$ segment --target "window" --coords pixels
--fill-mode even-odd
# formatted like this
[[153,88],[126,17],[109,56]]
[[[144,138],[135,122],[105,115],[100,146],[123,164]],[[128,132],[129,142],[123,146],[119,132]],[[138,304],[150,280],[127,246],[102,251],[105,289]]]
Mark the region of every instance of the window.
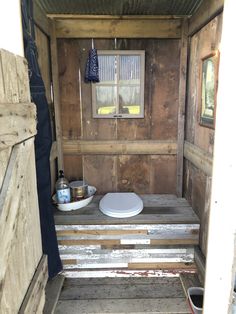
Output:
[[99,75],[100,82],[92,85],[92,93],[93,117],[98,118],[144,118],[144,58],[145,54],[144,51],[127,51],[117,50],[115,51],[98,51]]
[[214,127],[216,104],[217,80],[218,61],[217,53],[213,53],[202,59],[201,72],[201,101],[200,124],[208,127]]

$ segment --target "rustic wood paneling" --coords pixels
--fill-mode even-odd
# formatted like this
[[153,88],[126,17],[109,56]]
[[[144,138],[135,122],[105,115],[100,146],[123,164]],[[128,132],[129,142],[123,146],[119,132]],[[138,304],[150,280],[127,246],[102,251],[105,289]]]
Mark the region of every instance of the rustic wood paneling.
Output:
[[151,166],[150,171],[150,189],[151,193],[163,194],[167,193],[171,193],[175,194],[176,192],[176,156],[151,156],[151,160],[150,162]]
[[50,46],[49,37],[43,33],[36,25],[35,27],[35,40],[37,47],[38,57],[38,61],[41,73],[44,83],[46,91],[46,95],[48,103],[52,103],[51,96],[51,72],[50,51]]
[[63,169],[64,168],[64,164],[62,146],[62,137],[61,116],[61,112],[60,91],[59,70],[58,55],[57,40],[55,36],[55,24],[51,22],[50,35],[50,51],[52,71],[53,96],[54,111],[56,124],[55,122],[55,132],[57,144],[58,165],[59,169]]
[[213,20],[208,24],[200,31],[191,38],[190,50],[189,73],[188,96],[187,104],[187,108],[186,139],[191,143],[196,145],[200,148],[211,154],[213,153],[214,139],[214,130],[204,127],[199,124],[199,114],[201,98],[200,91],[200,73],[201,59],[205,56],[219,48],[221,29],[222,20],[222,16],[220,15]]
[[92,156],[85,155],[83,158],[83,162],[84,178],[89,184],[95,186],[98,194],[104,194],[108,192],[113,192],[117,190],[117,182],[116,173],[117,161],[117,157],[113,156],[96,155]]
[[163,40],[157,42],[157,53],[152,55],[152,72],[151,85],[153,89],[150,96],[152,100],[151,119],[151,139],[171,139],[175,140],[177,137],[177,128],[178,122],[177,118],[178,114],[178,98],[179,76],[179,57],[180,49],[178,40]]
[[120,156],[118,159],[117,171],[117,175],[118,185],[117,184],[118,191],[131,191],[135,192],[139,194],[144,194],[149,193],[150,189],[150,166],[149,168],[150,161],[150,157],[145,155],[146,156]]
[[64,155],[64,159],[65,165],[64,170],[66,174],[67,179],[70,181],[76,180],[83,179],[82,162],[82,157],[77,155]]
[[[179,40],[137,39],[117,39],[117,49],[145,50],[146,57],[145,84],[145,115],[143,119],[96,119],[92,118],[91,93],[91,84],[84,83],[84,71],[91,43],[91,39],[58,39],[58,45],[61,103],[61,117],[63,132],[64,145],[63,149],[66,161],[65,168],[70,171],[69,176],[70,178],[73,161],[73,155],[78,154],[84,155],[82,166],[79,173],[83,172],[88,182],[93,185],[105,192],[123,189],[140,191],[142,193],[157,193],[161,190],[165,193],[173,193],[173,184],[176,184],[176,168],[161,162],[164,169],[169,168],[168,174],[174,178],[171,182],[166,180],[163,188],[156,186],[151,174],[151,163],[148,156],[123,157],[123,154],[166,154],[155,150],[155,145],[151,148],[151,141],[172,141],[176,143],[177,136],[179,72],[179,65],[180,49]],[[115,49],[115,43],[113,39],[95,39],[94,44],[97,49]],[[103,163],[105,157],[113,166],[106,167]],[[143,140],[144,145],[140,148],[134,145]],[[109,154],[119,154],[118,160],[114,157],[108,157]],[[168,149],[167,155],[177,153]],[[144,175],[145,179],[142,184],[140,178]],[[150,149],[146,150],[146,142]],[[139,175],[137,169],[142,170]],[[98,154],[105,155],[99,157]]]
[[81,137],[81,105],[79,91],[79,73],[78,69],[79,65],[79,51],[75,41],[59,41],[58,44],[59,50],[58,58],[60,90],[61,110],[61,116],[62,134],[64,138],[72,139],[76,139]]
[[187,35],[188,29],[188,21],[189,20],[185,19],[182,24],[182,29],[181,46],[180,57],[179,80],[179,96],[178,119],[178,134],[177,165],[177,176],[176,183],[177,181],[176,193],[178,197],[182,197],[183,191],[183,163],[184,143],[184,139],[185,117],[186,97],[187,75],[187,69],[188,43],[188,39]]
[[95,19],[55,19],[56,27],[56,36],[59,38],[181,38],[181,21],[177,19],[158,19],[154,20],[142,19],[129,19],[125,18],[121,19],[103,19],[98,17]]
[[184,147],[184,157],[188,160],[199,169],[203,171],[206,175],[211,176],[212,174],[212,168],[213,160],[213,156],[196,146],[186,141],[185,140]]
[[[220,45],[222,21],[222,13],[213,19],[199,31],[190,38],[190,51],[189,62],[188,85],[188,90],[186,118],[186,138],[184,155],[189,161],[185,160],[184,189],[184,195],[190,202],[200,218],[201,222],[200,242],[201,250],[206,254],[209,208],[209,198],[211,194],[211,180],[212,160],[214,145],[214,130],[203,126],[199,124],[199,118],[201,98],[200,91],[200,75],[201,59],[212,52],[218,50]],[[206,9],[202,17],[208,15],[212,8],[216,8],[222,1],[213,2],[209,2],[210,6],[208,8],[206,0],[203,5]],[[197,20],[191,19],[190,29],[195,27]],[[199,14],[198,19],[202,20]],[[199,11],[199,13],[204,11]],[[217,107],[216,114],[217,116]]]
[[[34,144],[34,137],[36,129],[35,106],[30,103],[28,72],[25,61],[22,57],[16,56],[6,51],[0,50],[0,62],[1,66],[0,75],[0,117],[3,119],[0,124],[0,136],[10,147],[0,150],[1,167],[0,172],[1,189],[0,190],[0,231],[1,235],[0,276],[0,307],[2,313],[18,313],[20,307],[34,274],[42,254],[42,248],[38,204],[35,163]],[[47,279],[47,273],[45,273],[44,280],[40,281],[41,292],[34,299],[34,303],[41,313],[44,303],[44,285]]]

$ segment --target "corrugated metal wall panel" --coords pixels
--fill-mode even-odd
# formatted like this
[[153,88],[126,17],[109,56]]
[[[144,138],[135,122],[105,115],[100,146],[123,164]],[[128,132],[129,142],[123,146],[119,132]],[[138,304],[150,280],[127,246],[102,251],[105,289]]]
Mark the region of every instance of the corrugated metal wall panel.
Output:
[[41,6],[47,14],[60,14],[103,15],[192,15],[196,10],[202,1],[203,0],[36,0]]

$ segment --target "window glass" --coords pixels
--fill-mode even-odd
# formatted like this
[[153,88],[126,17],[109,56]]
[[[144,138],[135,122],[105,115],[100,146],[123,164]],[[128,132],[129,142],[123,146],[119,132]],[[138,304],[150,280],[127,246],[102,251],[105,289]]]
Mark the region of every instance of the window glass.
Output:
[[142,118],[144,115],[144,51],[123,51],[117,50],[115,51],[98,51],[99,75],[100,82],[92,85],[93,117],[98,118]]

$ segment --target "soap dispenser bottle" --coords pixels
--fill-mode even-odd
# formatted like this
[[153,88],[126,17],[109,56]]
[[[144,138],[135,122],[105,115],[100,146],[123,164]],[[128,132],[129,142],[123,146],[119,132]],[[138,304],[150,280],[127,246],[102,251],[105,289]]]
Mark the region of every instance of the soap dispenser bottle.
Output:
[[61,204],[64,203],[69,203],[71,200],[70,189],[68,180],[64,177],[64,173],[63,170],[60,170],[59,173],[59,177],[56,183],[56,190],[57,202]]

